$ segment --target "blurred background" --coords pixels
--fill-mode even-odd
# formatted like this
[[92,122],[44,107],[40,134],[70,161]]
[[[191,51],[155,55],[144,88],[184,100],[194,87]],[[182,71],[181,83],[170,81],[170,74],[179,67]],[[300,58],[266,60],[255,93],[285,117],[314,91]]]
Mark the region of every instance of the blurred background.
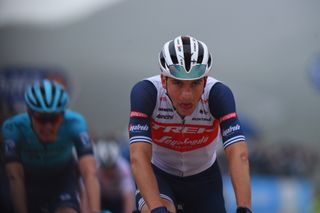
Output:
[[[314,0],[253,1],[255,0],[231,1],[203,0],[198,1],[180,0],[149,1],[145,0],[71,0],[67,1],[15,0],[0,0],[0,124],[6,118],[17,112],[23,111],[23,93],[25,86],[36,79],[46,77],[54,78],[66,84],[71,96],[70,108],[83,114],[86,118],[91,132],[94,138],[112,138],[121,144],[124,155],[128,156],[127,147],[127,127],[129,111],[129,97],[131,87],[141,79],[159,73],[157,56],[163,44],[179,35],[190,35],[205,42],[214,55],[213,71],[210,75],[222,81],[232,89],[236,98],[237,108],[250,147],[253,200],[253,210],[260,213],[267,212],[292,213],[299,212],[319,212],[320,180],[320,143],[319,114],[320,98],[320,1]],[[225,191],[228,211],[233,212],[235,207],[230,181],[226,174]],[[221,151],[220,161],[224,170],[225,161]]]

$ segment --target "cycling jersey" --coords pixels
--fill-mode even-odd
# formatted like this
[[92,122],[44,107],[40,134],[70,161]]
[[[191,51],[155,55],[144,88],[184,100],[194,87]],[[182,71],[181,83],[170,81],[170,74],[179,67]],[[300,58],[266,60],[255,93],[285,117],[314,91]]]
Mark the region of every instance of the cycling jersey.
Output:
[[58,131],[55,143],[41,143],[32,128],[31,119],[27,113],[21,113],[5,121],[2,128],[5,150],[4,154],[6,163],[14,162],[18,162],[22,163],[24,169],[29,212],[39,212],[41,208],[48,208],[51,212],[60,207],[65,207],[69,206],[79,212],[79,201],[78,197],[79,187],[79,176],[75,160],[74,147],[79,157],[93,153],[91,142],[87,132],[87,128],[85,120],[82,115],[67,109],[64,114],[64,119]]
[[7,162],[17,161],[22,162],[25,170],[32,173],[49,174],[63,170],[73,159],[73,149],[75,146],[78,157],[87,154],[93,154],[92,147],[87,131],[87,128],[85,120],[81,115],[73,111],[67,110],[64,115],[64,120],[59,128],[57,138],[54,143],[41,143],[32,128],[31,120],[27,113],[21,113],[7,120],[3,125],[3,135],[5,146],[5,161]]
[[146,79],[137,83],[133,88],[131,94],[131,107],[129,127],[130,143],[143,142],[152,144],[152,162],[155,166],[172,175],[181,176],[188,176],[200,173],[212,166],[216,159],[216,153],[219,141],[222,141],[225,148],[237,142],[245,140],[236,112],[234,98],[232,92],[226,85],[209,76],[202,96],[196,108],[192,114],[188,116],[182,117],[176,112],[174,107],[161,82],[160,74]]

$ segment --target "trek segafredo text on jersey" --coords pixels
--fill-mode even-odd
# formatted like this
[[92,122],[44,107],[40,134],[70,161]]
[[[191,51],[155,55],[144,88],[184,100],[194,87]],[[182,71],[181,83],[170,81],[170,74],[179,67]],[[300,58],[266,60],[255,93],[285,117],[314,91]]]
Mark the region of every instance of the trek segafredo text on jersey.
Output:
[[207,169],[215,162],[218,143],[222,140],[224,148],[234,143],[245,140],[236,112],[234,98],[232,92],[227,86],[213,78],[209,76],[201,98],[194,112],[189,116],[182,117],[176,112],[172,103],[161,83],[159,75],[141,81],[134,86],[133,90],[133,94],[139,94],[131,98],[131,108],[129,128],[130,139],[130,143],[143,142],[152,144],[152,163],[164,171],[177,176],[188,176],[196,174]]

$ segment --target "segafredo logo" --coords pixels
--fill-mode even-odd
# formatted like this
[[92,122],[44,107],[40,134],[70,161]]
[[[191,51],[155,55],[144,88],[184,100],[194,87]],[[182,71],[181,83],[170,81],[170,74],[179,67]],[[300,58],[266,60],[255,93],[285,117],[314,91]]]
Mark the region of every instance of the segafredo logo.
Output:
[[129,130],[130,132],[139,131],[148,131],[149,129],[148,125],[139,125],[141,124],[133,125],[132,124],[129,126]]
[[238,124],[234,126],[231,126],[227,129],[223,131],[223,136],[226,136],[232,133],[232,132],[240,130],[240,125]]

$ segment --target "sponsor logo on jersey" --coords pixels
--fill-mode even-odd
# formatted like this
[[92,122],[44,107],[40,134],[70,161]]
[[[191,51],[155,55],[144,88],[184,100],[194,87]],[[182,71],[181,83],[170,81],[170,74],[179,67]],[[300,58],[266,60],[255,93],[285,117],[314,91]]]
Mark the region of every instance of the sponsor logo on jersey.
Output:
[[91,143],[90,138],[87,132],[82,132],[78,135],[80,135],[80,139],[83,145],[86,146],[91,146]]
[[163,137],[158,140],[157,139],[158,144],[165,144],[178,147],[179,146],[196,145],[200,145],[206,143],[208,141],[209,137],[203,136],[200,138],[195,139],[185,138],[182,140],[175,139],[169,136],[163,136]]
[[5,152],[11,154],[9,153],[14,153],[14,151],[16,147],[16,146],[13,140],[5,140]]
[[131,111],[130,116],[131,117],[137,117],[146,118],[149,116],[146,114],[141,112]]
[[230,113],[226,115],[224,115],[224,116],[220,118],[220,123],[227,120],[232,118],[236,118],[237,116],[235,112],[231,112],[233,113]]
[[129,129],[130,132],[144,131],[148,131],[149,129],[148,125],[147,124],[143,125],[138,124],[136,125],[130,124]]
[[205,110],[201,109],[199,111],[200,114],[205,114],[205,115],[209,113]]
[[156,118],[161,119],[173,119],[173,115],[168,115],[158,114],[156,117]]
[[175,124],[166,124],[157,122],[153,120],[152,123],[152,138],[153,142],[160,146],[173,150],[180,152],[185,152],[190,151],[206,146],[214,141],[218,135],[219,127],[219,123],[217,120],[211,125],[195,125],[187,124],[183,125],[174,123]]
[[167,100],[166,96],[161,96],[160,98],[160,102],[162,102],[167,101]]
[[223,131],[222,135],[225,137],[231,134],[236,131],[240,130],[240,125],[238,124],[234,126],[231,126],[227,129]]
[[152,127],[152,129],[157,130],[159,130],[164,133],[173,133],[192,134],[196,134],[209,133],[214,131],[213,127],[211,126],[206,126],[188,125],[183,126],[179,124],[175,125],[168,125],[164,124],[154,123]]
[[71,195],[68,193],[64,193],[60,195],[60,200],[64,201],[69,200],[71,199]]
[[163,108],[159,107],[158,110],[159,111],[169,112],[173,112],[173,109],[169,108]]
[[212,118],[210,117],[204,117],[202,118],[192,118],[192,120],[197,121],[212,121]]

